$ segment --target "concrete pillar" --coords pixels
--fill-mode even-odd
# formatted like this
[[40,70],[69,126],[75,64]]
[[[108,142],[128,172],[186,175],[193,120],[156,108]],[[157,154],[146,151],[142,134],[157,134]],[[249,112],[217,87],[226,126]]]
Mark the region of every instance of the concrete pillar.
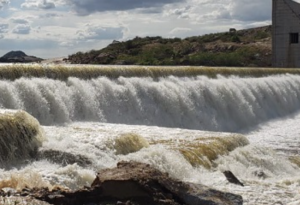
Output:
[[273,0],[272,3],[273,10],[272,15],[272,35],[273,43],[272,41],[273,53],[273,67],[300,67],[300,38],[299,40],[300,34],[300,4],[294,1],[290,0]]

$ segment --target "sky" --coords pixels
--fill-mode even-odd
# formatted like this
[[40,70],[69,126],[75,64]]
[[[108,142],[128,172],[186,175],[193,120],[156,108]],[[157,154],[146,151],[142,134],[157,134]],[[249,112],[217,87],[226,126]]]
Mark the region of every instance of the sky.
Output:
[[271,24],[271,14],[272,0],[0,0],[0,56],[12,50],[22,50],[28,55],[34,55],[43,58],[65,57],[79,51],[85,52],[93,49],[98,50],[110,44],[113,40],[124,41],[131,39],[137,36],[141,37],[150,36],[161,36],[167,38],[197,36],[210,33],[221,32],[227,31],[231,28],[241,29],[269,25]]

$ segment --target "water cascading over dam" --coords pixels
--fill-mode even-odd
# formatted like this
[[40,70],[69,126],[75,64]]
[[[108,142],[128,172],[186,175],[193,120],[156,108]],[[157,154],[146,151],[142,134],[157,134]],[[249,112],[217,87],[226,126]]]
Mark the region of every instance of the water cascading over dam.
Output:
[[300,109],[300,76],[287,74],[256,78],[223,77],[211,78],[200,76],[178,77],[174,76],[156,77],[119,77],[115,78],[99,77],[88,79],[82,79],[78,77],[69,77],[64,80],[45,78],[20,78],[12,80],[0,80],[0,108],[9,109],[23,109],[35,117],[44,125],[49,125],[79,121],[89,121],[143,125],[151,125],[215,131],[235,131],[250,127],[273,118],[280,117],[290,114]]
[[[3,153],[0,158],[0,168],[4,167],[9,169],[0,171],[0,188],[9,187],[21,190],[25,187],[52,187],[57,185],[75,189],[90,185],[99,170],[115,166],[120,161],[135,161],[147,163],[167,173],[171,176],[184,181],[203,184],[224,191],[229,191],[243,196],[245,205],[260,204],[300,204],[298,187],[299,177],[298,155],[299,151],[300,93],[300,69],[228,68],[179,67],[97,66],[75,66],[17,65],[0,65],[0,116],[12,109],[16,115],[4,114],[2,119],[2,142],[0,146]],[[227,183],[222,172],[228,169],[244,183],[246,187],[240,187]]]

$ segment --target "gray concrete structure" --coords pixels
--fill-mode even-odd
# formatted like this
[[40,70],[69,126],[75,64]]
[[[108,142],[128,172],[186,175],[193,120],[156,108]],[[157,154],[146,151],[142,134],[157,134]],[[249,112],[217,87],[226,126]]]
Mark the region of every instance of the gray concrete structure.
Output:
[[273,62],[272,60],[273,67],[296,67],[300,68],[300,38],[299,40],[300,32],[300,4],[294,1],[290,0],[273,0],[272,27],[272,35],[273,43],[272,41],[273,53]]

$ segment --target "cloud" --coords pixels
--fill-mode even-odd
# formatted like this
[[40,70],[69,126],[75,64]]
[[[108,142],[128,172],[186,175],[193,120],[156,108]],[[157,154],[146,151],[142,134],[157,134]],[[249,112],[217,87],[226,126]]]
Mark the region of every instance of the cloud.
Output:
[[175,8],[174,7],[164,11],[166,16],[177,16],[177,18],[186,19],[190,19],[191,22],[204,24],[208,22],[218,21],[239,22],[244,22],[248,24],[250,22],[261,22],[270,21],[272,12],[271,10],[272,6],[272,0],[213,0],[187,0],[187,3],[185,7]]
[[190,32],[192,29],[190,28],[185,28],[177,27],[170,31],[170,34],[178,37],[185,36],[185,34]]
[[209,20],[224,20],[224,19],[228,20],[232,20],[233,18],[229,10],[223,7],[224,8],[220,8],[216,9],[209,13],[203,14],[205,15],[200,15],[198,19]]
[[187,7],[178,8],[172,9],[174,10],[165,11],[166,13],[166,15],[174,15],[179,17],[177,18],[181,18],[184,19],[189,18],[190,13],[191,11],[190,12],[191,7],[189,6],[185,6]]
[[54,3],[55,2],[52,2],[48,0],[24,0],[26,1],[22,4],[21,5],[22,8],[31,9],[43,9],[47,10],[48,9],[52,9],[56,7]]
[[82,41],[93,40],[114,40],[121,39],[123,36],[123,27],[107,27],[91,25],[87,24],[89,25],[86,25],[87,28],[83,31],[81,30],[77,32],[78,39]]
[[19,24],[15,26],[12,32],[16,34],[28,34],[30,33],[31,27],[29,25],[23,24]]
[[51,18],[62,17],[63,15],[62,14],[52,13],[45,13],[47,14],[43,14],[38,17],[43,18]]
[[25,50],[36,49],[47,48],[49,49],[58,48],[58,45],[56,41],[49,40],[45,39],[28,39],[24,40],[18,39],[4,39],[0,40],[1,47],[0,49],[5,51],[10,50]]
[[167,4],[171,4],[185,2],[185,0],[151,0],[153,1],[145,0],[119,0],[121,1],[110,0],[65,0],[66,4],[70,6],[77,14],[82,15],[87,15],[95,12],[114,11],[122,11],[136,9],[148,9],[148,8],[153,10],[153,8],[161,9],[161,7]]
[[0,0],[0,9],[2,9],[2,8],[10,3],[10,0]]
[[14,23],[19,24],[28,24],[29,22],[25,19],[17,18],[13,18],[10,20]]
[[263,21],[270,20],[272,11],[271,10],[272,1],[270,0],[250,0],[252,1],[246,0],[232,0],[231,2],[231,6],[229,7],[231,14],[232,18],[237,20],[244,21]]
[[215,1],[209,0],[188,0],[187,4],[186,5],[179,8],[177,7],[170,7],[164,11],[164,15],[167,16],[176,16],[178,20],[179,19],[184,19],[189,20],[190,23],[195,23],[197,24],[202,23],[200,24],[207,23],[213,21],[225,19],[232,19],[229,7],[235,0],[213,0]]
[[3,33],[7,33],[8,31],[9,25],[7,24],[0,24],[0,34]]

